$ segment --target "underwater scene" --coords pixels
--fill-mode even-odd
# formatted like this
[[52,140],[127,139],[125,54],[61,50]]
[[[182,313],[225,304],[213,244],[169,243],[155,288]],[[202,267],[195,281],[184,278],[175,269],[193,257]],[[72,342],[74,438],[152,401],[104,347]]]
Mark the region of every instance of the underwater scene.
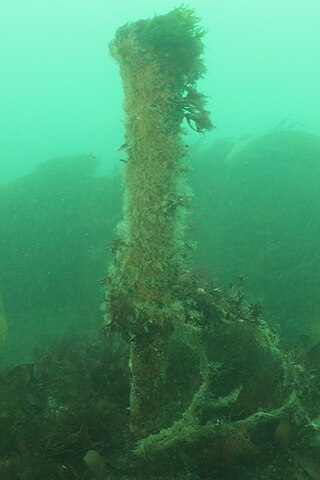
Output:
[[315,59],[320,37],[318,22],[320,8],[316,0],[306,2],[229,0],[222,3],[196,0],[180,5],[171,0],[151,4],[143,0],[109,6],[103,1],[14,2],[1,5],[0,53],[3,63],[0,85],[4,95],[0,115],[0,480],[320,480],[320,139],[319,100],[320,68]]

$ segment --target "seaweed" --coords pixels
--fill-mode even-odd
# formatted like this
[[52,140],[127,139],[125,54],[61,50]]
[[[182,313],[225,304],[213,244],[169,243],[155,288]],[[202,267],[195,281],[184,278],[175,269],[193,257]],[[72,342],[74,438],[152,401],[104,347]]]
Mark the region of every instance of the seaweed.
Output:
[[303,357],[294,349],[282,350],[277,333],[266,323],[260,306],[247,304],[243,291],[243,280],[239,278],[225,289],[196,275],[189,260],[190,246],[184,239],[184,212],[189,195],[180,178],[185,154],[181,125],[184,119],[199,132],[210,129],[211,125],[202,94],[197,92],[196,83],[205,70],[201,57],[203,31],[199,26],[199,20],[190,9],[181,7],[166,15],[139,21],[119,29],[111,46],[112,53],[120,65],[126,96],[126,149],[124,222],[119,225],[117,238],[111,246],[116,259],[103,283],[107,286],[107,317],[100,337],[82,336],[74,333],[49,347],[35,350],[32,363],[15,366],[0,376],[1,478],[26,480],[111,479],[133,480],[158,479],[258,479],[318,478],[319,426],[319,371],[315,367],[314,354]]

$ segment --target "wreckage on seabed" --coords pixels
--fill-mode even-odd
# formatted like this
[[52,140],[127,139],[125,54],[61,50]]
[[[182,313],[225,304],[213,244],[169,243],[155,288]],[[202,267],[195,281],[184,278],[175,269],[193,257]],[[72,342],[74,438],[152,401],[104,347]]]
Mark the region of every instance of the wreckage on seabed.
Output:
[[106,301],[105,340],[85,344],[75,336],[47,350],[36,351],[34,364],[17,367],[4,377],[0,385],[2,448],[0,471],[3,477],[29,480],[82,478],[109,479],[177,478],[200,479],[316,479],[318,470],[319,379],[311,361],[294,351],[281,351],[277,336],[264,321],[259,306],[246,304],[240,286],[235,283],[226,291],[200,279],[193,272],[189,260],[189,248],[184,239],[184,213],[189,193],[180,176],[185,171],[181,124],[185,120],[198,131],[206,131],[211,125],[203,95],[197,91],[196,83],[205,70],[201,57],[203,32],[194,13],[187,8],[181,7],[167,14],[120,27],[111,46],[111,53],[119,64],[125,92],[127,162],[124,166],[125,199],[124,221],[118,226],[115,259],[110,271]]

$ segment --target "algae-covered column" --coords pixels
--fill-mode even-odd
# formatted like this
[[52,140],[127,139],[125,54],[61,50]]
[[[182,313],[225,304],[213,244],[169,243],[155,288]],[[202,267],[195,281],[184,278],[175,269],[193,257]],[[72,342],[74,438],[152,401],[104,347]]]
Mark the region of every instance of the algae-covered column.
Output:
[[212,127],[204,106],[204,96],[196,91],[196,81],[205,72],[201,58],[203,30],[199,26],[199,21],[188,8],[180,7],[166,15],[156,16],[150,20],[142,20],[120,27],[110,47],[111,53],[119,64],[125,96],[125,143],[123,147],[126,151],[124,179],[125,186],[124,221],[118,228],[118,236],[114,243],[117,251],[115,261],[111,271],[108,298],[108,322],[130,342],[130,365],[132,376],[130,403],[131,431],[139,436],[151,431],[160,408],[166,377],[166,342],[175,322],[184,322],[185,308],[182,296],[182,286],[188,274],[184,261],[183,220],[181,213],[188,203],[188,197],[180,178],[184,170],[183,160],[185,149],[181,137],[184,117],[193,130],[201,132]]

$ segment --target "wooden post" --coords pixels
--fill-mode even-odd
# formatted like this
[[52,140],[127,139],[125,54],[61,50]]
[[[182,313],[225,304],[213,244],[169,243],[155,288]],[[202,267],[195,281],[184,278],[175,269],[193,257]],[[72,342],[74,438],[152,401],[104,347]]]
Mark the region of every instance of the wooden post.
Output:
[[156,16],[150,20],[142,20],[120,27],[110,47],[111,53],[119,64],[125,96],[125,143],[123,147],[127,155],[124,165],[125,198],[124,203],[124,222],[119,226],[118,237],[114,243],[117,247],[115,262],[111,270],[108,297],[108,323],[130,342],[130,366],[132,374],[130,405],[132,433],[139,437],[152,431],[160,408],[166,379],[166,347],[168,338],[175,322],[184,322],[185,310],[182,287],[189,273],[184,258],[185,249],[183,238],[183,212],[189,199],[180,177],[185,170],[183,162],[185,147],[182,141],[182,123],[184,119],[194,130],[202,132],[212,127],[208,113],[204,107],[204,96],[196,91],[196,82],[205,70],[201,59],[203,30],[199,26],[199,20],[190,9],[181,6],[166,15]]

